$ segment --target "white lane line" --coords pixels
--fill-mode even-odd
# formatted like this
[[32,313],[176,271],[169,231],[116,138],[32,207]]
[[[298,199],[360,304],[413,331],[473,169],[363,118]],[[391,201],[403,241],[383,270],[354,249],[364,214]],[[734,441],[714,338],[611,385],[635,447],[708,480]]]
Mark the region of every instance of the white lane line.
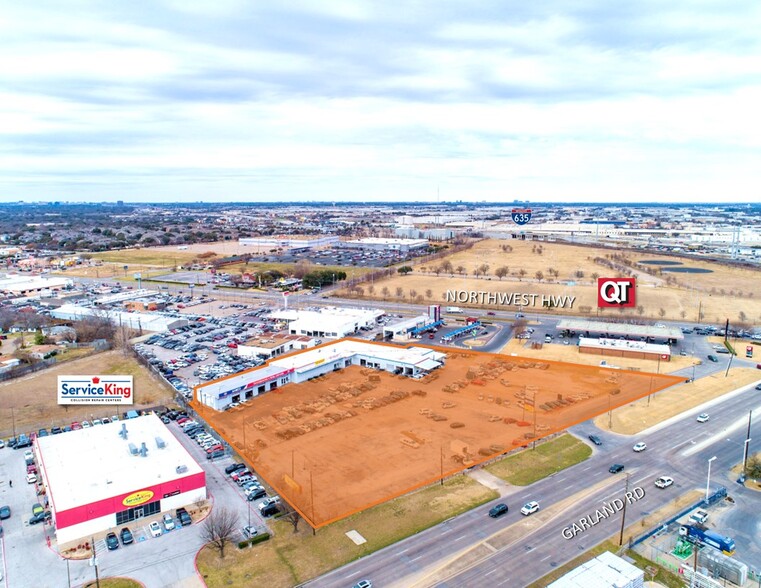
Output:
[[543,562],[552,557],[552,554],[550,554],[546,556],[539,561]]
[[484,577],[488,576],[497,572],[498,570],[498,568],[496,568],[490,571],[485,574],[484,573]]
[[454,541],[458,541],[467,537],[469,536],[466,533],[465,535],[461,535],[461,536],[455,539],[454,540]]

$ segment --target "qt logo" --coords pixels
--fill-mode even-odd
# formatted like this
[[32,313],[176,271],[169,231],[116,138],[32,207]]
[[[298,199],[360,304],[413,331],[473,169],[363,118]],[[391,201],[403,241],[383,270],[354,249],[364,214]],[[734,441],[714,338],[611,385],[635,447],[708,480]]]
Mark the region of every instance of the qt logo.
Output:
[[602,308],[615,307],[635,307],[636,303],[635,288],[635,278],[598,278],[598,307]]

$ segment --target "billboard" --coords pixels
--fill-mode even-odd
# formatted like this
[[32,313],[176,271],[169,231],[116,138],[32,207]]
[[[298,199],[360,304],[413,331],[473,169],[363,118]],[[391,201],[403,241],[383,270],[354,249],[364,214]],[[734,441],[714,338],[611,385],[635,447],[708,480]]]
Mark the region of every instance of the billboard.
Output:
[[635,278],[598,278],[597,290],[598,296],[598,308],[619,308],[636,307],[636,283]]
[[134,396],[133,376],[129,375],[60,375],[58,379],[58,405],[77,404],[121,404],[132,405]]

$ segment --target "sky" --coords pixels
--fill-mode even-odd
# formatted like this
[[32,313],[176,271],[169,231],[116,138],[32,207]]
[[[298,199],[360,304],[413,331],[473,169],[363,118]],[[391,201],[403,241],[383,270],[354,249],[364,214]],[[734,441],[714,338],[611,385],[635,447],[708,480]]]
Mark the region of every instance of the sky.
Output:
[[757,0],[519,1],[514,0],[369,2],[338,0],[257,2],[237,0],[102,0],[95,2],[72,0],[0,1],[0,202],[25,200],[159,202],[206,201],[408,201],[761,202],[761,4]]

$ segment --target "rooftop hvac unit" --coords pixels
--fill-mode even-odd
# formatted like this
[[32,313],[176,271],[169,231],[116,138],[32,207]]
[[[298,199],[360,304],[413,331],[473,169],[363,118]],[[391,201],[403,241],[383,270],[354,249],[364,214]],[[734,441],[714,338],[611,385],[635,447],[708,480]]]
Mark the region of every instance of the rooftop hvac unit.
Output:
[[160,437],[155,437],[155,441],[158,449],[163,449],[167,446],[166,445],[165,441]]
[[140,450],[140,454],[142,457],[146,457],[148,452],[147,447],[145,442],[143,442],[142,441]]
[[176,467],[176,472],[177,474],[181,474],[187,472],[188,470],[187,466],[185,465],[181,465]]
[[125,423],[122,423],[122,427],[118,434],[125,440],[127,440],[128,436],[128,432]]
[[133,443],[129,443],[129,448],[131,455],[138,455],[139,452],[135,444]]

